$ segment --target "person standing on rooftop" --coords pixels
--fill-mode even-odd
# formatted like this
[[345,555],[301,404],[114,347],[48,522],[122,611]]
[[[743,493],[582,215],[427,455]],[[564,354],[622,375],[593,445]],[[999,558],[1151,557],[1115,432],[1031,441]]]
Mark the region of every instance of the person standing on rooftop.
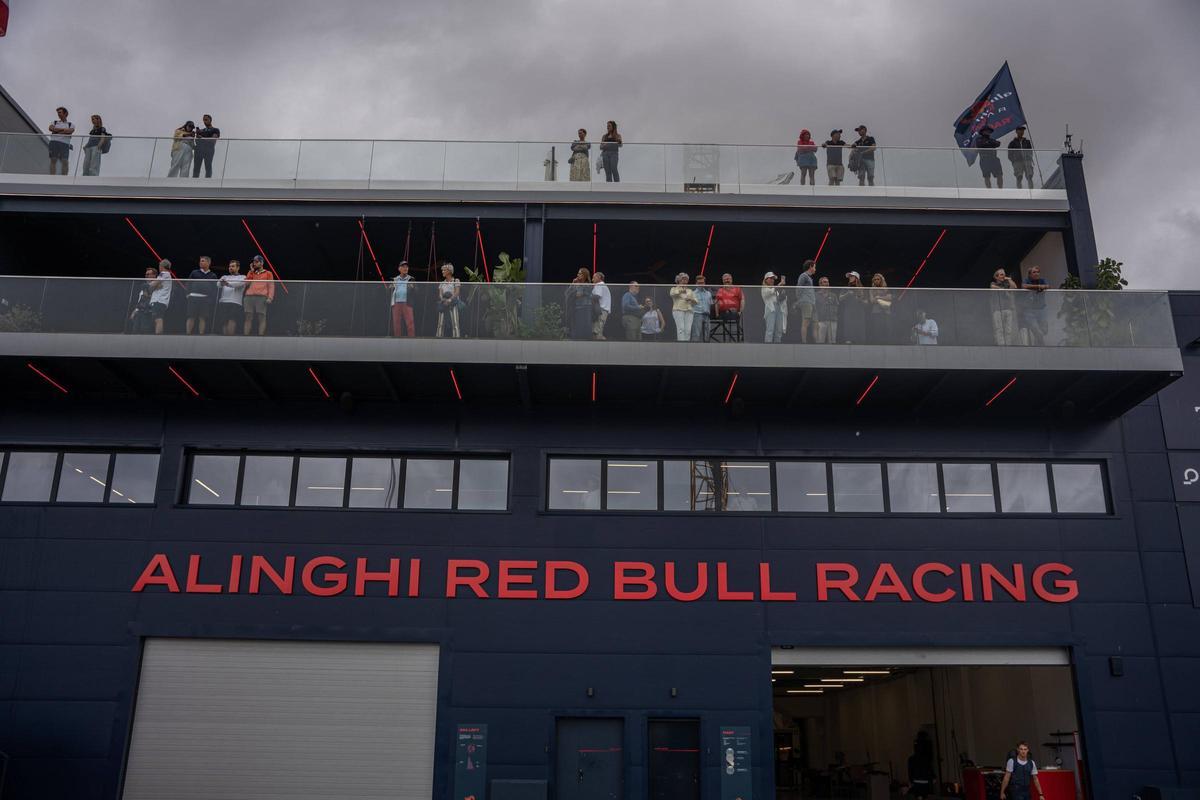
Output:
[[569,158],[570,171],[569,175],[570,181],[585,182],[590,180],[590,154],[591,144],[586,139],[587,133],[586,129],[580,128],[577,133],[578,139],[572,143],[570,148],[571,154]]
[[874,137],[868,135],[868,128],[864,125],[860,125],[855,128],[860,137],[851,145],[850,169],[857,174],[859,186],[867,185],[874,186],[876,141]]
[[606,177],[606,182],[620,182],[618,166],[619,154],[619,149],[622,145],[623,140],[615,121],[609,119],[606,132],[602,137],[600,146],[601,152],[602,164]]
[[799,135],[794,156],[799,172],[801,185],[815,185],[815,172],[817,165],[817,153],[818,146],[812,138],[809,129],[802,129]]
[[69,156],[71,147],[70,138],[75,132],[74,126],[68,119],[69,113],[67,108],[59,106],[56,110],[57,118],[47,127],[51,134],[48,149],[50,165],[49,174],[56,175],[56,165],[64,176],[68,174]]
[[92,128],[89,132],[89,136],[83,148],[82,176],[98,176],[101,163],[102,154],[108,151],[111,141],[111,136],[103,126],[102,118],[98,115],[91,115]]
[[203,127],[196,131],[195,152],[192,177],[199,177],[202,163],[204,166],[206,178],[212,178],[212,165],[216,144],[216,140],[220,138],[220,129],[212,126],[212,115],[206,114],[202,116]]
[[845,172],[845,167],[843,161],[843,149],[850,145],[841,138],[842,129],[833,129],[830,133],[830,138],[820,146],[826,150],[827,166],[827,176],[829,185],[834,186],[841,185]]
[[996,179],[996,188],[1003,189],[1003,176],[1001,163],[996,151],[1000,146],[1000,142],[992,137],[994,130],[991,126],[984,126],[979,132],[975,145],[979,152],[979,163],[986,188],[992,188],[992,177]]
[[1034,158],[1032,141],[1026,137],[1026,127],[1022,125],[1015,128],[1015,135],[1008,145],[1008,157],[1015,175],[1017,188],[1022,188],[1022,181],[1024,177],[1029,189],[1033,189]]
[[171,165],[169,170],[168,177],[187,177],[190,171],[192,162],[195,142],[195,123],[189,119],[186,123],[174,131],[171,151]]

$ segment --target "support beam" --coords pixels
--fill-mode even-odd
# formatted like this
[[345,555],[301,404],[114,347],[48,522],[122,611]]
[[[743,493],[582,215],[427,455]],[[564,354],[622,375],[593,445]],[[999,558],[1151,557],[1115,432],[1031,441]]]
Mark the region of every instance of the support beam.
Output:
[[1083,153],[1066,153],[1061,156],[1061,165],[1069,206],[1068,215],[1070,226],[1064,233],[1064,242],[1069,272],[1078,277],[1085,288],[1094,288],[1096,279],[1095,266],[1099,260],[1083,168]]

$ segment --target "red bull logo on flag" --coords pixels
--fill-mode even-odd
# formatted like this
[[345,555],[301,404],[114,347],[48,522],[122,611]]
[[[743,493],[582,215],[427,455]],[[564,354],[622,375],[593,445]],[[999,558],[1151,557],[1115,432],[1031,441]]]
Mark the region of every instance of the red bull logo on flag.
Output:
[[1027,123],[1025,118],[1010,70],[1006,61],[981,94],[957,117],[955,125],[955,138],[960,148],[968,149],[965,153],[968,163],[974,163],[976,155],[974,149],[980,130],[985,127],[992,127],[992,136],[997,138]]

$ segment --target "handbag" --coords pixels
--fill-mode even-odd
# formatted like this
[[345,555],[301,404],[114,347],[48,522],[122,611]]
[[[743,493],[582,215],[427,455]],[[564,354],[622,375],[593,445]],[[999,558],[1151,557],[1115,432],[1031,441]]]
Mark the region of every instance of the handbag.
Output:
[[575,161],[575,156],[573,153],[568,159],[567,161],[568,165],[573,165]]

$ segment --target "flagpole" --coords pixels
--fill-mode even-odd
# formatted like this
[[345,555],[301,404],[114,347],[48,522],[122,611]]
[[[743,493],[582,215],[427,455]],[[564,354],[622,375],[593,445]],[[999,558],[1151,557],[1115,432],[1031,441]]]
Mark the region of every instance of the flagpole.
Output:
[[[1041,169],[1040,162],[1036,156],[1036,148],[1031,146],[1031,152],[1038,172],[1039,182],[1044,188],[1044,178]],[[1032,146],[1032,132],[1026,117],[1024,124]],[[1015,95],[1015,78],[1012,77],[1011,68],[1006,60],[1003,65],[1008,68]]]

